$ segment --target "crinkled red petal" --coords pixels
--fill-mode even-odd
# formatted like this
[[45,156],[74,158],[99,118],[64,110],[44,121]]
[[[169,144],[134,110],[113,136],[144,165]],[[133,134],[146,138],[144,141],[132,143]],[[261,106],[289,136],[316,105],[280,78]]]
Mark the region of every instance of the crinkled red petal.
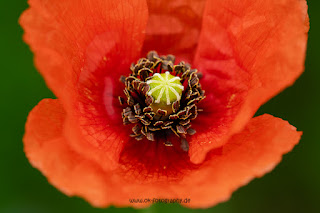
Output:
[[307,39],[307,34],[309,27],[306,0],[272,0],[268,1],[262,0],[247,0],[241,1],[219,0],[207,1],[199,44],[193,65],[205,74],[201,82],[208,98],[203,102],[204,114],[195,129],[204,132],[192,138],[190,146],[190,156],[192,162],[199,163],[204,159],[208,151],[225,143],[227,138],[236,132],[240,131],[261,105],[286,87],[292,84],[303,71]]
[[[282,120],[269,115],[265,115],[252,119],[243,131],[235,135],[221,148],[213,150],[209,153],[205,161],[194,170],[186,168],[181,179],[171,179],[169,173],[151,173],[145,176],[145,180],[142,185],[141,179],[136,179],[135,176],[125,164],[117,169],[108,171],[104,170],[96,163],[73,151],[63,135],[63,131],[66,114],[58,100],[44,99],[31,112],[28,118],[24,140],[24,148],[27,156],[33,166],[37,168],[48,178],[49,182],[65,193],[70,196],[74,195],[83,197],[96,206],[103,207],[109,205],[144,207],[152,203],[131,203],[130,199],[161,198],[172,199],[190,199],[190,203],[184,205],[191,207],[208,207],[228,199],[234,190],[247,183],[255,177],[259,177],[273,169],[280,161],[283,154],[291,150],[300,139],[301,133],[296,131],[294,127]],[[140,154],[144,154],[141,158],[150,156],[158,153],[162,156],[161,152],[165,151],[168,155],[174,152],[160,149],[155,150],[149,149],[144,151],[142,147]],[[167,157],[173,161],[166,165],[170,168],[178,159]],[[149,163],[156,163],[155,158]],[[133,161],[132,167],[138,162]],[[182,171],[180,167],[177,171]]]
[[66,136],[74,149],[88,157],[103,163],[107,167],[112,167],[118,160],[120,150],[128,137],[123,130],[117,97],[122,91],[118,81],[121,75],[127,72],[131,63],[139,58],[144,38],[144,32],[147,22],[147,6],[145,0],[121,0],[117,1],[105,0],[88,1],[82,0],[57,0],[53,2],[46,0],[29,0],[30,8],[22,15],[20,22],[25,31],[24,38],[35,54],[36,65],[50,87],[62,102],[68,115]]
[[86,199],[93,205],[99,207],[110,205],[126,205],[123,203],[127,202],[127,195],[116,180],[112,171],[107,172],[94,162],[83,157],[69,147],[68,142],[63,135],[63,131],[66,114],[61,104],[58,100],[44,99],[30,112],[26,126],[26,130],[24,138],[24,149],[31,164],[38,169],[47,177],[49,182],[66,194],[70,196],[80,196]]

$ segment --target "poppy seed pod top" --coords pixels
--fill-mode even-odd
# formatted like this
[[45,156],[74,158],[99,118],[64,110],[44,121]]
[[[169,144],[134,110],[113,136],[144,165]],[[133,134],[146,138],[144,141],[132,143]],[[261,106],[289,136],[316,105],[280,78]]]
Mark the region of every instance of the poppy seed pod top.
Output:
[[[153,107],[164,108],[170,110],[171,108],[172,103],[176,101],[180,101],[182,93],[184,89],[184,88],[180,81],[180,77],[178,77],[171,75],[167,70],[164,74],[155,73],[151,79],[146,82],[150,87],[150,90],[148,91],[148,95],[152,96],[155,100],[153,104],[155,106]],[[170,113],[168,111],[168,114],[172,114],[172,109]]]

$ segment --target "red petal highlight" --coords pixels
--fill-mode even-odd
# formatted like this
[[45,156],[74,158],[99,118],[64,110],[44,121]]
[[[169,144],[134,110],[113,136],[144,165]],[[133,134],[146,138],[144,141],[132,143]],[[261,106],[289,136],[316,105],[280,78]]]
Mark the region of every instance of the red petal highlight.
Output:
[[[223,103],[227,121],[220,124],[231,134],[240,131],[261,105],[269,99],[294,82],[304,69],[304,63],[307,39],[308,26],[307,6],[305,0],[285,0],[281,1],[273,0],[269,1],[257,0],[234,1],[228,0],[207,1],[206,9],[204,13],[202,30],[197,51],[194,62],[195,66],[207,76],[203,80],[203,84],[208,96],[225,90],[233,91],[215,102]],[[224,138],[213,138],[209,135],[198,135],[201,143],[194,142],[190,151],[190,157],[193,162],[200,162],[204,159],[206,152],[225,143]],[[229,101],[236,103],[229,106]],[[211,125],[212,130],[218,126]],[[229,72],[234,73],[232,77]],[[217,83],[221,86],[216,87]],[[204,151],[199,152],[200,148]]]
[[178,59],[182,59],[191,62],[193,58],[199,37],[203,13],[205,4],[205,0],[177,0],[173,1],[163,0],[147,0],[149,11],[149,18],[146,30],[146,37],[143,49],[143,55],[146,55],[147,52],[151,50],[156,50],[160,55],[174,54]]

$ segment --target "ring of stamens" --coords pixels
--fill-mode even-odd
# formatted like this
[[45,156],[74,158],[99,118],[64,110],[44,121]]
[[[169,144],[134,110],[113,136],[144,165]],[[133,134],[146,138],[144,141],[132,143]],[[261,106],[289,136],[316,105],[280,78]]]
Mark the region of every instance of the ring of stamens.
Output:
[[198,109],[197,104],[205,98],[204,92],[199,81],[202,75],[183,61],[174,66],[175,57],[171,55],[164,56],[160,56],[154,51],[147,53],[147,58],[143,58],[138,60],[137,64],[132,64],[130,68],[132,73],[127,77],[121,76],[120,81],[125,84],[124,94],[127,98],[119,97],[119,101],[123,108],[122,117],[124,125],[133,124],[131,137],[133,137],[137,140],[141,140],[145,138],[151,141],[154,141],[159,138],[164,139],[166,147],[174,145],[166,139],[170,134],[174,134],[181,139],[181,147],[184,151],[188,151],[189,147],[187,140],[187,135],[192,135],[197,132],[191,128],[191,123],[203,109]]

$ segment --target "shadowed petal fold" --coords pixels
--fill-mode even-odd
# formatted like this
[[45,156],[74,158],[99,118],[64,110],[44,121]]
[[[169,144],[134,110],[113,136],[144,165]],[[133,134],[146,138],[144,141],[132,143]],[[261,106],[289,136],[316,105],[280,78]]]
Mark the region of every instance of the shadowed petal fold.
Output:
[[180,60],[187,60],[190,64],[194,56],[201,29],[201,23],[206,0],[176,0],[172,1],[164,0],[147,0],[149,11],[149,17],[146,32],[146,38],[144,43],[142,55],[146,55],[149,50],[157,50],[158,53],[162,55],[173,54]]

